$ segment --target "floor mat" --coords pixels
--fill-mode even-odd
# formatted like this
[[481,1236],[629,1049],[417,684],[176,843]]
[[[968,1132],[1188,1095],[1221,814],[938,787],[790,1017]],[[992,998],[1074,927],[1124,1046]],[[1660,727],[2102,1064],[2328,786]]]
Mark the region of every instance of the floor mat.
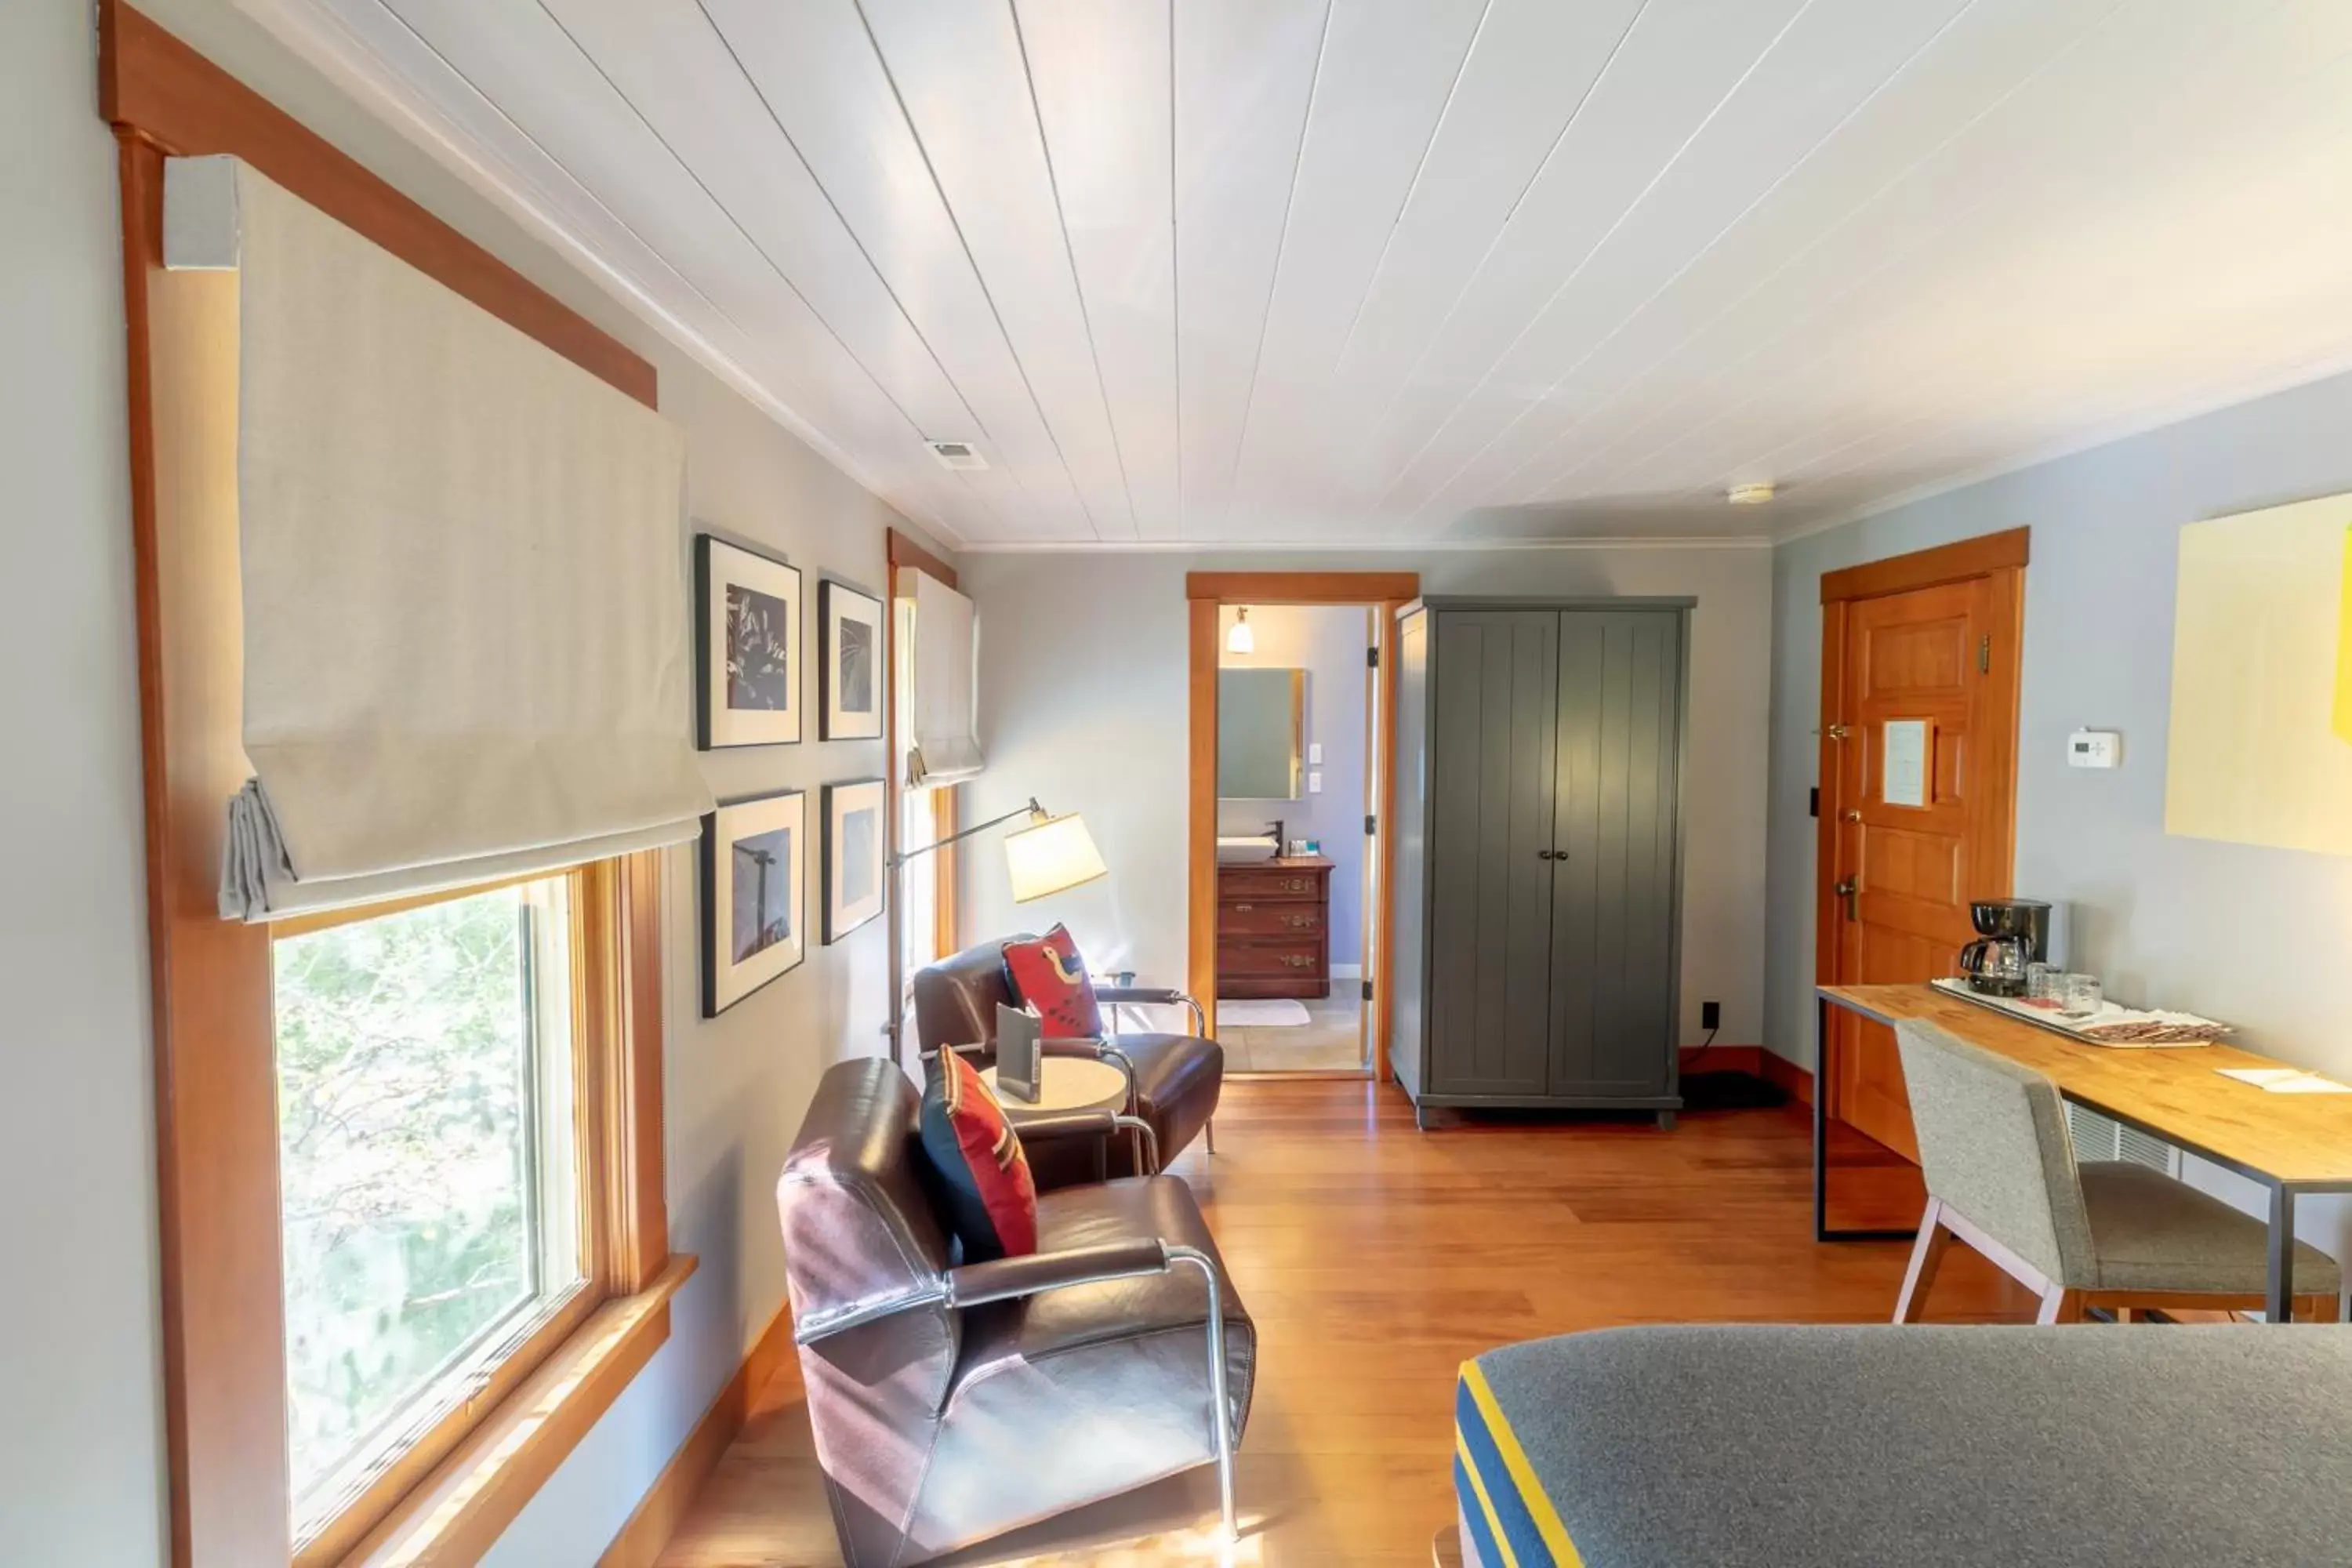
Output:
[[1297,999],[1220,1000],[1215,1006],[1219,1026],[1264,1027],[1304,1026],[1311,1021],[1308,1009]]

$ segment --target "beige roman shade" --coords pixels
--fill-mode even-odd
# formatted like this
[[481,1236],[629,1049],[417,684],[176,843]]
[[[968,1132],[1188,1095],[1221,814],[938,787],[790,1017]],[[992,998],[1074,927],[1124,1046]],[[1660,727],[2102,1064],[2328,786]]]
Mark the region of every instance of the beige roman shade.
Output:
[[243,739],[253,777],[231,803],[219,900],[225,917],[254,921],[547,870],[692,837],[712,801],[694,758],[683,559],[684,437],[657,415],[227,157],[172,160],[166,170],[166,265],[236,271],[238,321],[236,459],[243,621]]
[[909,663],[910,718],[904,778],[908,786],[939,787],[977,777],[985,764],[977,736],[976,708],[977,623],[971,600],[919,569],[900,569],[900,601],[910,607]]

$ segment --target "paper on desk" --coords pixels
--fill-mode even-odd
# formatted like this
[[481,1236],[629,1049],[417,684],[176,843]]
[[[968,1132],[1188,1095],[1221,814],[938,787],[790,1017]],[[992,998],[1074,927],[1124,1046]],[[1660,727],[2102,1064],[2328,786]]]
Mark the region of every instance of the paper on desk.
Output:
[[2352,1093],[2352,1086],[2305,1071],[2290,1068],[2216,1068],[2221,1076],[2253,1085],[2272,1093],[2309,1094]]

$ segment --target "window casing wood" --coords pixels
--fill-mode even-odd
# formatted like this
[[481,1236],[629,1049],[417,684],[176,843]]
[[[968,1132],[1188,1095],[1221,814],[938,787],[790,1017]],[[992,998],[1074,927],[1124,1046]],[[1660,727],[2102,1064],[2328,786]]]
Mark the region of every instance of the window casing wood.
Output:
[[576,1020],[602,1020],[579,1044],[583,1110],[579,1145],[597,1191],[596,1285],[521,1332],[495,1372],[297,1555],[289,1508],[270,935],[265,928],[222,921],[215,906],[225,803],[241,784],[240,664],[232,371],[236,339],[222,275],[164,272],[161,263],[163,163],[168,154],[230,153],[478,305],[650,406],[656,396],[652,367],[119,0],[100,0],[100,112],[116,129],[122,205],[130,474],[142,705],[166,1416],[173,1561],[183,1568],[262,1568],[289,1563],[475,1561],[667,1334],[667,1301],[693,1264],[668,1253],[662,1148],[661,854],[652,850],[582,869],[578,909],[601,913],[575,952]]

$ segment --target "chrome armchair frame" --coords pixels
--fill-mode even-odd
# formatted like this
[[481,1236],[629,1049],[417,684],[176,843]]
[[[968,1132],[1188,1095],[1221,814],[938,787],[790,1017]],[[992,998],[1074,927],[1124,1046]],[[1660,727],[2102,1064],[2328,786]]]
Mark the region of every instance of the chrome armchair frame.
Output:
[[1051,1290],[1166,1274],[1180,1263],[1201,1269],[1209,1293],[1206,1332],[1212,1398],[1213,1446],[1219,1483],[1221,1518],[1225,1542],[1236,1539],[1234,1415],[1230,1404],[1223,1306],[1223,1285],[1215,1262],[1203,1251],[1187,1245],[1151,1240],[1105,1244],[965,1265],[945,1269],[935,1285],[814,1313],[795,1323],[794,1339],[801,1347],[913,1309],[939,1306],[959,1309],[1037,1295]]

